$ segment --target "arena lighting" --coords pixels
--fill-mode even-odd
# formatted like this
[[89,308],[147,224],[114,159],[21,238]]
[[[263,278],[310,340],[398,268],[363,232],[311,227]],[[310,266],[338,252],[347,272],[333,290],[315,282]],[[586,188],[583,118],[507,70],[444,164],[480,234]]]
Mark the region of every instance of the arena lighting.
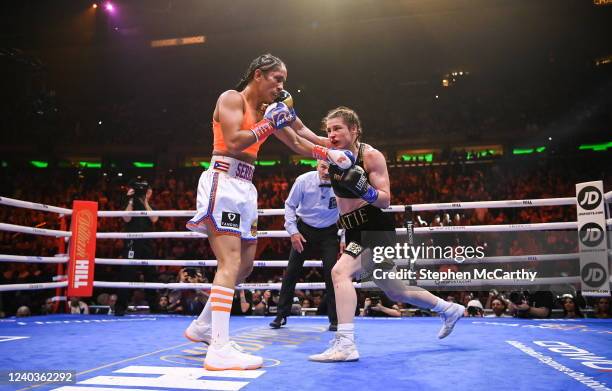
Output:
[[255,165],[260,166],[274,166],[281,163],[277,160],[256,160],[254,163]]
[[177,38],[158,40],[154,40],[150,42],[150,46],[153,48],[165,47],[191,45],[198,44],[202,44],[206,42],[206,37],[202,35],[198,36],[194,36]]
[[536,153],[540,153],[546,150],[546,146],[539,146],[541,147],[529,148],[514,148],[512,152],[515,155],[531,154]]
[[466,159],[470,160],[474,158],[475,157],[480,158],[487,157],[491,157],[496,155],[496,151],[492,149],[484,149],[486,150],[481,150],[473,152],[470,151],[466,152]]
[[301,165],[305,165],[313,167],[316,167],[317,165],[317,160],[315,159],[300,159],[298,163]]
[[409,162],[420,162],[424,161],[429,163],[434,161],[433,160],[433,153],[426,153],[422,154],[402,154],[401,157],[402,161]]
[[47,161],[43,161],[33,160],[29,162],[31,165],[37,168],[47,168],[49,164]]
[[612,148],[612,141],[608,141],[610,142],[595,144],[583,144],[579,146],[579,150],[584,150],[601,151],[605,151],[610,148]]
[[93,3],[92,6],[92,8],[97,9],[98,7],[99,6],[95,3]]
[[105,9],[110,12],[113,12],[114,10],[115,9],[113,4],[109,2],[108,1],[105,5]]
[[102,168],[102,163],[98,162],[83,161],[79,161],[78,164],[80,167],[85,168]]
[[206,161],[201,161],[197,163],[202,167],[206,168],[207,170],[210,166],[210,162]]
[[152,168],[154,167],[154,163],[150,162],[132,162],[133,166],[137,168]]

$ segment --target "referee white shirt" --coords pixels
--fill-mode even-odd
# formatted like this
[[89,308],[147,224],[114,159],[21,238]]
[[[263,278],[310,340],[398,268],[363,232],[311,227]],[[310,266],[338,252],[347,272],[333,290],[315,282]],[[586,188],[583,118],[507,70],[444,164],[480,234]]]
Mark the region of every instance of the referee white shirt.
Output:
[[324,181],[321,178],[319,171],[311,171],[297,177],[285,202],[285,228],[290,235],[299,233],[297,226],[297,218],[309,226],[316,228],[326,228],[336,223],[339,217],[335,195],[328,179]]

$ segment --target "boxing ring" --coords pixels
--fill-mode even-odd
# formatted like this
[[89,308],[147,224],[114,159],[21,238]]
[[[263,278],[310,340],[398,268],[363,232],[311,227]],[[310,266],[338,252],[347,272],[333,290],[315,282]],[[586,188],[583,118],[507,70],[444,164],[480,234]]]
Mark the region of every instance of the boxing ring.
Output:
[[[320,352],[331,336],[326,317],[292,317],[288,326],[277,330],[268,328],[269,318],[258,316],[232,317],[230,336],[246,350],[264,356],[264,366],[261,370],[210,372],[202,368],[207,346],[186,341],[181,334],[193,317],[151,314],[116,317],[97,315],[54,315],[0,319],[0,390],[60,390],[64,391],[157,390],[219,390],[260,389],[283,390],[294,388],[308,390],[385,388],[389,389],[460,390],[604,390],[612,388],[612,320],[574,319],[463,318],[449,338],[440,341],[435,337],[441,322],[436,318],[356,318],[356,333],[361,359],[351,363],[324,364],[307,361],[308,355]],[[563,198],[410,205],[412,212],[482,208],[515,208],[576,205],[576,197]],[[414,234],[445,232],[509,232],[577,229],[577,222],[423,227],[413,228]],[[46,370],[72,371],[75,382],[62,384],[8,382],[8,373],[14,371],[42,372]],[[95,258],[95,264],[153,266],[216,266],[216,260],[152,260]],[[114,282],[94,281],[95,288],[210,289],[211,284]],[[549,262],[578,258],[578,253],[483,257],[478,263]],[[195,232],[159,232],[137,233],[97,232],[97,239],[200,238],[206,236]],[[192,217],[194,211],[98,211],[98,218],[139,217]],[[28,227],[0,223],[0,230],[69,239],[72,232]],[[0,197],[0,204],[67,215],[73,212],[69,209]],[[0,262],[17,262],[67,264],[68,256],[42,257],[0,254]],[[69,282],[60,280],[46,283],[0,285],[0,291],[12,291],[66,288]],[[535,278],[533,284],[575,284],[581,281],[579,276]],[[250,283],[238,285],[237,289],[280,289],[280,283]],[[255,267],[286,267],[287,261],[255,261]],[[259,231],[258,237],[284,238],[290,236],[284,231]],[[481,280],[461,285],[459,289],[467,289],[501,282]],[[449,264],[449,259],[419,259],[418,265]],[[296,289],[324,289],[324,283],[298,283]],[[259,216],[283,215],[283,209],[259,210]],[[427,288],[439,288],[434,280],[418,280],[418,285]],[[406,212],[406,206],[391,206],[387,212]],[[305,267],[321,267],[321,261],[307,261]],[[612,196],[610,192],[604,195],[608,212]],[[409,234],[409,228],[397,228],[399,234]],[[56,295],[55,301],[66,300],[60,295]],[[606,219],[607,226],[612,226],[612,219]],[[367,284],[354,283],[360,289]],[[513,281],[503,282],[512,287]]]

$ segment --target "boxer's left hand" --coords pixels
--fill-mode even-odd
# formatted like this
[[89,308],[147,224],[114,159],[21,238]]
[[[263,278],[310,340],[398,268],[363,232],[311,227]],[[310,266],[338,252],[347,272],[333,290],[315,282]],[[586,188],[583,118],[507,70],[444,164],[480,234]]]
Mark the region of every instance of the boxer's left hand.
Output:
[[341,186],[348,190],[352,193],[360,197],[369,203],[375,202],[378,197],[378,191],[370,185],[367,177],[363,168],[355,164],[354,166],[344,171],[339,182]]

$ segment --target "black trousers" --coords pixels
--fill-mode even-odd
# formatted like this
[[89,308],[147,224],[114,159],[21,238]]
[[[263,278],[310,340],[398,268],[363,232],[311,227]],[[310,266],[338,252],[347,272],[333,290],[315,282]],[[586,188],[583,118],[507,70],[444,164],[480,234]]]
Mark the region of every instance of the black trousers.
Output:
[[303,253],[298,253],[295,249],[291,249],[287,268],[284,274],[278,306],[278,316],[289,316],[290,313],[297,281],[303,270],[304,261],[317,255],[321,256],[323,264],[323,271],[326,288],[325,298],[327,306],[327,313],[330,323],[337,324],[337,319],[334,288],[331,275],[331,271],[337,260],[337,255],[339,251],[339,238],[337,234],[338,229],[336,224],[326,228],[318,228],[312,227],[298,220],[298,230],[306,240]]
[[[155,266],[142,266],[142,267],[127,265],[120,266],[120,276],[119,281],[140,282],[139,278],[142,273],[145,282],[157,282],[157,275]],[[151,246],[144,242],[137,242],[138,240],[143,241],[148,239],[135,239],[126,241],[125,245],[124,258],[129,259],[151,259],[153,256],[153,251]],[[121,314],[125,312],[128,306],[129,300],[134,290],[127,288],[117,290],[117,300],[115,312]],[[150,312],[156,312],[157,304],[157,293],[155,289],[144,289],[145,298],[149,304]],[[129,251],[133,251],[132,255]]]

